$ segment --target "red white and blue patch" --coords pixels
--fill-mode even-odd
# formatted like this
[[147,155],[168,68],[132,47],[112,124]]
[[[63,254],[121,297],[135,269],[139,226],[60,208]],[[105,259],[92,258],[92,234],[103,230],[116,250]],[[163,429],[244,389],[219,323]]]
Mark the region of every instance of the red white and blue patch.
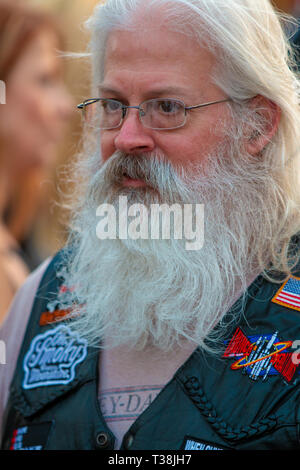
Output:
[[286,282],[282,285],[273,298],[272,301],[273,302],[286,307],[296,310],[300,311],[300,277],[290,276]]
[[44,386],[59,385],[64,385],[73,381],[75,377],[75,367],[84,360],[87,355],[87,341],[81,338],[67,327],[63,325],[46,331],[44,334],[40,334],[33,338],[29,349],[24,358],[23,367],[25,373],[22,387],[25,389],[31,389]]
[[47,443],[49,436],[51,430],[55,422],[51,421],[50,422],[40,423],[21,427],[14,430],[12,436],[10,440],[10,445],[9,450],[43,450]]
[[224,358],[234,358],[238,359],[231,365],[231,370],[241,370],[243,374],[248,375],[251,379],[257,381],[260,377],[264,382],[269,376],[280,375],[286,382],[290,383],[298,372],[299,362],[293,361],[294,349],[291,349],[294,341],[281,341],[278,336],[278,333],[246,336],[238,326],[233,336],[229,341],[225,341],[226,349],[223,355]]

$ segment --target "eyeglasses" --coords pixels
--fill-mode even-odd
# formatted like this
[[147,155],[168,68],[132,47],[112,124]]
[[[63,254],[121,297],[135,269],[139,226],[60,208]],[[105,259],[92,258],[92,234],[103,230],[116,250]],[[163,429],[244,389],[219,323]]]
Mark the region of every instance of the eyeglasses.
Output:
[[144,127],[156,130],[168,130],[180,128],[185,125],[187,118],[187,111],[220,103],[231,101],[230,99],[225,99],[192,106],[187,106],[180,100],[170,98],[156,99],[152,99],[145,101],[138,106],[127,106],[117,100],[111,99],[95,98],[86,100],[77,106],[78,109],[82,109],[84,121],[91,127],[99,129],[114,129],[120,127],[127,113],[127,109],[137,109],[139,112],[139,117],[140,121]]

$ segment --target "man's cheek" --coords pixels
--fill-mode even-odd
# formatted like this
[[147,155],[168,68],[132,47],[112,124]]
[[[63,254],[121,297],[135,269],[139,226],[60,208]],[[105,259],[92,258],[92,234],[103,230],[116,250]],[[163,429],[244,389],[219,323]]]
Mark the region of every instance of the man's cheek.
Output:
[[101,157],[103,161],[107,160],[112,156],[116,149],[115,150],[114,143],[114,139],[106,133],[102,133],[100,136],[101,146]]

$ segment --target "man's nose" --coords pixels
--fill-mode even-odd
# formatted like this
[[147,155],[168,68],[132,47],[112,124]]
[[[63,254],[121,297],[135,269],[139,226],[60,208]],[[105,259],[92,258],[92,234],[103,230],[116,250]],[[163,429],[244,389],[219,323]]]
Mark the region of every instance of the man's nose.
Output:
[[149,152],[154,150],[155,145],[154,140],[152,134],[152,130],[144,127],[140,120],[138,110],[134,109],[128,109],[125,117],[121,126],[117,131],[117,134],[114,140],[115,148],[122,151],[126,153]]

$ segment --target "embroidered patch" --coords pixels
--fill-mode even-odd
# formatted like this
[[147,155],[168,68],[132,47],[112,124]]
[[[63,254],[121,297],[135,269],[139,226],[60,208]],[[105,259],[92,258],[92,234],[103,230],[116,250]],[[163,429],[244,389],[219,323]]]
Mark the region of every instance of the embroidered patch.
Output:
[[65,317],[70,313],[71,313],[71,308],[64,310],[56,310],[52,312],[43,312],[41,315],[40,320],[39,322],[40,326],[45,326],[63,319]]
[[47,443],[50,432],[54,422],[48,422],[35,424],[18,428],[13,431],[13,435],[10,442],[10,446],[9,450],[43,450]]
[[195,450],[212,451],[227,450],[231,450],[231,449],[221,446],[218,444],[212,443],[192,437],[188,436],[185,436],[183,443],[181,447],[181,450]]
[[47,311],[50,312],[54,312],[58,310],[66,310],[71,307],[72,304],[74,299],[73,298],[72,293],[74,290],[74,288],[69,288],[65,285],[61,285],[58,292],[57,297],[54,298],[47,303]]
[[283,284],[277,292],[275,296],[273,297],[272,302],[276,303],[295,310],[300,311],[300,277],[290,276],[287,281]]
[[230,366],[232,370],[242,369],[242,373],[247,375],[254,381],[261,377],[264,382],[268,376],[280,374],[288,383],[291,382],[295,375],[299,364],[293,364],[292,357],[294,350],[290,351],[293,341],[280,341],[278,337],[278,332],[271,334],[251,336],[247,337],[238,326],[231,340],[225,342],[227,347],[223,355],[224,358],[240,358]]
[[[58,322],[71,313],[73,309],[74,301],[73,294],[74,288],[70,288],[62,284],[59,289],[58,295],[53,300],[49,301],[46,307],[47,311],[42,313],[40,317],[39,324],[41,326],[46,326],[52,323]],[[84,304],[80,305],[80,309],[84,308]],[[76,310],[78,315],[78,304]]]
[[87,354],[87,341],[78,337],[77,333],[72,332],[68,327],[62,325],[36,336],[32,341],[29,350],[25,356],[23,366],[25,374],[23,384],[23,389],[30,389],[43,386],[60,385],[68,384],[75,379],[75,369],[76,365],[83,361]]

